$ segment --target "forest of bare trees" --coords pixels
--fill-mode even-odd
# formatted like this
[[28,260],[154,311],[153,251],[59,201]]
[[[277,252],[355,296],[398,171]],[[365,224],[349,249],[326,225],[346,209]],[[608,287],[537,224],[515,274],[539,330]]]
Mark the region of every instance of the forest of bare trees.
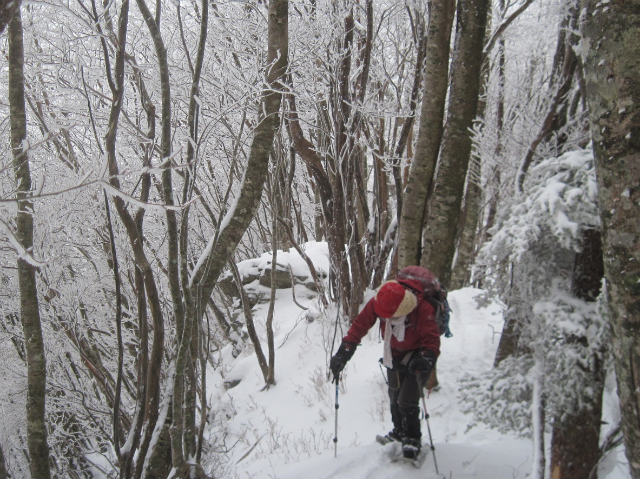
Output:
[[[0,353],[4,390],[0,395],[0,478],[168,478],[215,477],[213,454],[224,454],[225,442],[206,433],[208,417],[217,409],[207,398],[207,369],[219,367],[213,354],[229,343],[249,342],[255,350],[267,389],[278,384],[271,309],[263,347],[257,337],[246,294],[238,307],[218,284],[227,272],[243,292],[236,262],[273,250],[272,276],[277,271],[277,251],[312,240],[327,242],[331,269],[326,281],[313,273],[324,308],[348,322],[359,310],[366,293],[405,265],[420,264],[433,270],[448,290],[470,285],[493,288],[507,309],[494,367],[543,353],[527,340],[534,322],[531,301],[550,292],[529,287],[542,273],[530,264],[554,262],[546,269],[568,278],[567,294],[590,304],[599,304],[611,339],[590,349],[597,363],[588,373],[589,386],[569,415],[551,401],[537,403],[532,420],[543,424],[539,478],[544,479],[544,423],[551,434],[550,477],[591,477],[606,444],[599,431],[606,356],[613,356],[622,418],[620,426],[632,477],[640,479],[640,340],[638,336],[640,177],[640,0],[427,0],[109,1],[89,0],[29,2],[2,0],[0,4],[0,48],[2,52],[0,120]],[[520,264],[506,254],[478,254],[485,244],[511,246],[495,235],[535,188],[545,164],[555,173],[563,153],[592,149],[598,197],[581,217],[575,243],[533,242]],[[563,337],[554,348],[589,343],[588,336]],[[575,174],[566,181],[590,181]]]

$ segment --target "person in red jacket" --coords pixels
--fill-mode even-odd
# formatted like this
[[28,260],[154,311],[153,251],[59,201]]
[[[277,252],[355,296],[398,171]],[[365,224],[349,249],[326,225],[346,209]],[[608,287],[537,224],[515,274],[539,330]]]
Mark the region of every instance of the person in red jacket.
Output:
[[402,441],[403,456],[416,459],[421,447],[421,436],[419,412],[419,400],[424,386],[439,356],[440,336],[433,306],[418,293],[421,289],[420,283],[412,284],[411,280],[389,281],[381,286],[375,296],[365,306],[354,319],[337,352],[331,359],[330,368],[336,381],[346,364],[353,355],[359,342],[380,317],[380,327],[384,343],[383,364],[387,367],[388,389],[393,428],[384,438],[388,441]]

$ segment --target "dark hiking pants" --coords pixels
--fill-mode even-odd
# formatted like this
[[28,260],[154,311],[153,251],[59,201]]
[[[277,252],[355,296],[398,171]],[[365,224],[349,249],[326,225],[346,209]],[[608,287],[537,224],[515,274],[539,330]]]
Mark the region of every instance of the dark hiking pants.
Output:
[[418,378],[415,373],[409,372],[408,368],[394,360],[393,368],[387,369],[388,385],[388,390],[390,401],[390,408],[394,429],[401,432],[402,436],[412,439],[421,439],[419,403],[421,396],[423,386],[428,378],[428,376]]

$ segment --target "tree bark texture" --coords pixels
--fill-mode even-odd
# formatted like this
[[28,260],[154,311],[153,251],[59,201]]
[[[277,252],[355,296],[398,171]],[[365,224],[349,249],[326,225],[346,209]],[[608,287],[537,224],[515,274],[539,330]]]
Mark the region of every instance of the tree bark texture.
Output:
[[515,354],[516,354],[521,330],[519,319],[507,315],[500,337],[494,358],[493,366],[496,367],[505,359]]
[[451,266],[454,253],[465,182],[471,151],[471,135],[469,130],[476,115],[479,91],[482,50],[488,7],[488,0],[471,1],[462,0],[458,3],[455,48],[451,69],[451,83],[445,130],[443,134],[439,160],[432,194],[429,199],[426,214],[427,219],[423,228],[421,265],[431,269],[446,287],[450,286]]
[[277,199],[272,198],[272,214],[272,248],[270,298],[265,325],[266,333],[268,357],[268,363],[267,374],[265,378],[265,388],[269,388],[271,385],[275,385],[275,348],[273,323],[276,293],[276,286],[275,282],[277,267],[277,254],[278,250],[277,245],[278,241],[277,224],[277,217],[280,211]]
[[616,0],[605,3],[594,0],[585,0],[586,13],[583,28],[584,41],[589,48],[585,60],[585,78],[598,185],[599,205],[603,231],[603,253],[610,319],[613,332],[613,347],[624,440],[632,478],[640,479],[640,222],[640,108],[640,12],[640,0]]
[[[392,170],[395,187],[397,218],[397,223],[401,224],[404,188],[400,158],[404,155],[406,149],[410,146],[414,125],[418,99],[422,88],[425,65],[426,50],[428,38],[425,24],[419,12],[415,12],[417,44],[416,60],[414,68],[414,78],[409,103],[409,116],[402,122],[402,126],[395,150],[395,157],[397,158],[393,165]],[[452,20],[449,23],[449,38],[450,34]],[[453,11],[453,5],[451,5],[451,11]]]
[[477,233],[481,210],[482,192],[480,170],[480,158],[476,157],[470,159],[472,163],[467,176],[467,182],[464,195],[464,204],[459,228],[460,233],[458,242],[456,259],[453,268],[450,289],[455,290],[466,286],[470,283],[472,266],[475,258]]
[[23,33],[20,9],[17,9],[10,22],[8,30],[9,48],[9,92],[11,135],[11,144],[13,155],[13,165],[17,186],[17,199],[16,236],[24,253],[19,256],[17,263],[20,298],[21,319],[23,328],[27,363],[27,398],[26,402],[27,440],[31,477],[41,479],[50,478],[49,453],[45,415],[46,387],[46,364],[37,292],[36,269],[27,256],[31,256],[33,244],[33,205],[29,199],[31,187],[31,177],[28,154],[25,149],[26,135],[26,117],[25,106]]
[[600,410],[582,410],[574,414],[570,413],[565,418],[554,420],[551,439],[551,479],[578,479],[589,478],[592,468],[598,464],[599,454],[598,444],[600,421]]
[[402,203],[409,206],[402,208],[398,245],[398,268],[419,263],[421,254],[421,240],[425,207],[436,166],[442,133],[445,103],[448,82],[450,38],[454,13],[454,0],[432,0],[430,3],[429,24],[427,28],[427,39],[424,82],[424,90],[421,108],[421,118],[418,133],[418,140]]
[[[154,434],[157,435],[157,440],[148,450],[148,457],[144,464],[145,471],[143,478],[166,479],[169,475],[172,469],[171,458],[172,454],[170,429],[173,421],[171,406],[169,404],[166,417],[161,416],[156,424]],[[186,476],[179,475],[185,471],[176,469],[176,473],[175,477],[181,479]]]
[[121,279],[116,246],[107,193],[103,190],[105,204],[106,222],[109,238],[111,259],[110,263],[113,271],[114,279],[116,308],[115,315],[115,323],[117,347],[117,377],[115,387],[113,404],[112,425],[112,435],[115,453],[121,468],[128,469],[129,462],[126,453],[124,459],[121,453],[122,436],[121,423],[120,419],[123,375],[124,348],[123,344],[122,327],[122,302]]

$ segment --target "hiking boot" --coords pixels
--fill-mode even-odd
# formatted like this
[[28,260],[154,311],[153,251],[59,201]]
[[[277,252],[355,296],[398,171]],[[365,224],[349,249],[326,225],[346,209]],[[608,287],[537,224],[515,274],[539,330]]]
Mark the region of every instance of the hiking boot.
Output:
[[419,438],[414,438],[404,437],[402,441],[402,447],[403,457],[410,459],[415,459],[418,457],[421,447],[421,442]]

